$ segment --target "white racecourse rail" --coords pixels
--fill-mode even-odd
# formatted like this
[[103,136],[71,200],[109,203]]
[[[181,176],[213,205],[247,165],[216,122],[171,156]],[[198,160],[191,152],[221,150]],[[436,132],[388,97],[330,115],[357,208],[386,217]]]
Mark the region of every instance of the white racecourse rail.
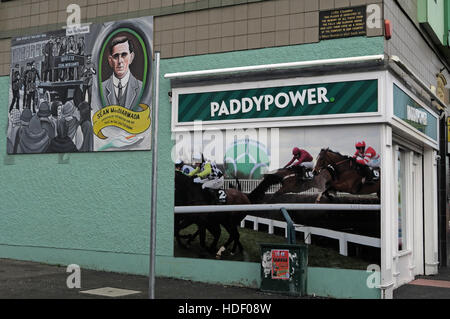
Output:
[[[221,213],[241,211],[250,212],[264,212],[277,211],[283,208],[287,210],[315,210],[338,211],[346,210],[353,211],[363,211],[368,212],[379,211],[382,205],[350,204],[264,204],[262,205],[236,205],[214,206],[178,206],[174,208],[174,213],[179,214],[206,213]],[[300,225],[294,225],[296,231],[304,233],[306,244],[311,244],[311,235],[318,235],[339,240],[340,252],[341,255],[347,256],[348,252],[348,242],[379,248],[381,247],[381,241],[380,239],[319,228]],[[254,230],[258,230],[258,224],[264,224],[269,226],[269,233],[273,235],[273,227],[280,227],[285,229],[285,235],[287,238],[287,223],[279,221],[261,218],[248,215],[241,223],[241,227],[244,227],[246,221],[254,222]]]
[[[294,224],[295,231],[304,233],[304,239],[306,244],[311,244],[311,235],[316,235],[339,240],[339,251],[341,255],[348,256],[348,242],[350,242],[366,246],[381,248],[381,241],[379,238],[375,238],[364,236],[346,233],[325,229]],[[278,227],[285,230],[285,236],[287,239],[287,224],[286,222],[268,219],[247,215],[241,223],[241,227],[245,228],[245,221],[252,222],[254,231],[259,231],[259,224],[267,225],[269,234],[274,234],[274,227]]]

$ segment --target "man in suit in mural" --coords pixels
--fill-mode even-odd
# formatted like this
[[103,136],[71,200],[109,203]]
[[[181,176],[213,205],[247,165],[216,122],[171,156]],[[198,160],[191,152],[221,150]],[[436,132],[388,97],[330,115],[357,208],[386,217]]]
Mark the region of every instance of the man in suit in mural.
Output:
[[23,108],[25,108],[27,104],[28,94],[27,87],[28,79],[28,75],[31,69],[31,67],[30,63],[26,63],[26,68],[21,75],[21,85],[23,85],[23,104],[22,102]]
[[54,47],[55,43],[54,42],[54,37],[51,37],[47,43],[45,45],[43,50],[44,56],[44,62],[42,74],[43,81],[46,82],[47,80],[51,82],[53,79],[53,59]]
[[95,67],[92,61],[91,55],[88,55],[86,64],[85,64],[81,73],[81,76],[83,80],[83,101],[86,97],[86,93],[88,93],[88,101],[89,105],[91,105],[92,97],[92,88],[94,75],[96,75],[96,72]]
[[31,62],[30,63],[31,69],[28,71],[27,76],[26,91],[27,89],[27,102],[26,104],[27,108],[31,109],[31,104],[33,107],[33,114],[37,113],[36,112],[37,98],[38,100],[37,93],[37,87],[38,83],[36,83],[36,82],[41,80],[38,71],[35,67],[35,62],[33,61]]
[[15,71],[13,68],[13,73],[11,77],[11,87],[13,95],[12,103],[11,103],[9,111],[10,111],[10,113],[14,106],[15,106],[17,110],[19,110],[20,90],[21,85],[21,81],[20,72],[16,69]]
[[142,88],[142,82],[136,79],[131,72],[129,68],[133,62],[135,54],[132,42],[125,36],[119,36],[112,39],[109,52],[108,63],[113,72],[110,78],[102,83],[103,91],[103,95],[105,99],[106,106],[114,105],[118,105],[132,110],[138,102],[139,95]]

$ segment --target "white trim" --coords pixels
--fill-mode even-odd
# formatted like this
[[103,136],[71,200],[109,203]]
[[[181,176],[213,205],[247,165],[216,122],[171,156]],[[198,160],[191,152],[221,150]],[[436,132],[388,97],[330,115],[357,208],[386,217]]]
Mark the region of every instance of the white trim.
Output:
[[412,255],[412,250],[408,249],[400,251],[399,251],[396,256],[402,258],[400,257],[404,257],[407,256]]
[[205,70],[174,73],[169,73],[164,75],[165,79],[186,78],[200,76],[207,76],[234,73],[239,73],[259,71],[264,71],[284,69],[303,67],[319,66],[337,64],[344,64],[356,62],[384,61],[385,56],[383,55],[373,55],[369,56],[364,56],[344,58],[326,59],[309,61],[293,62],[274,64],[260,65],[228,68]]
[[313,116],[286,117],[238,120],[202,121],[202,128],[206,130],[214,130],[223,129],[224,124],[228,128],[277,127],[289,127],[326,125],[380,123],[384,123],[387,119],[383,116],[386,112],[384,100],[386,96],[385,89],[386,76],[387,71],[375,71],[369,72],[300,78],[281,79],[277,80],[256,81],[240,83],[222,84],[182,88],[174,88],[172,91],[172,120],[171,127],[173,132],[186,131],[192,131],[194,128],[194,122],[188,122],[182,123],[178,122],[178,100],[180,94],[190,94],[227,91],[290,86],[301,85],[312,85],[344,82],[374,80],[378,80],[378,111],[369,113],[336,114]]
[[381,241],[381,286],[388,288],[393,285],[393,251],[392,246],[394,245],[395,239],[392,233],[392,214],[390,212],[394,211],[392,203],[395,197],[395,193],[393,193],[392,188],[395,173],[393,157],[394,152],[392,142],[392,128],[386,125],[381,128],[380,140],[381,154],[383,153],[381,167],[383,168],[381,171],[381,179],[382,183],[381,188],[381,205],[382,207],[380,217]]
[[441,263],[439,262],[433,262],[429,263],[431,262],[426,262],[425,265],[428,266],[437,266]]
[[400,130],[404,133],[417,140],[437,150],[439,150],[439,145],[433,139],[429,137],[425,134],[417,130],[407,123],[401,119],[396,116],[392,117],[391,125],[394,127]]
[[385,284],[381,285],[379,285],[378,288],[384,290],[392,287],[396,284],[394,283],[396,282],[392,281]]
[[394,143],[401,145],[421,155],[423,155],[424,150],[423,145],[420,144],[419,141],[413,141],[409,140],[403,136],[398,134],[398,131],[394,132],[393,133],[393,139]]

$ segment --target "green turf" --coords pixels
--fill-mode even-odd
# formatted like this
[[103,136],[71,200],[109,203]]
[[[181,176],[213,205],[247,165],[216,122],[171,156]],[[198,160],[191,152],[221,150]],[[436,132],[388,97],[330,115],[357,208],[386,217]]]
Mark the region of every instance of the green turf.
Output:
[[[260,262],[260,248],[259,243],[287,244],[286,238],[280,236],[272,235],[262,232],[257,232],[252,230],[239,228],[240,240],[244,248],[244,253],[238,253],[231,255],[228,249],[223,255],[222,260],[244,261],[251,262]],[[343,256],[333,249],[320,247],[313,245],[309,245],[308,254],[308,266],[313,267],[348,269],[366,270],[369,263],[361,259]],[[191,244],[188,250],[179,246],[175,239],[174,250],[175,257],[194,258],[203,258],[214,259],[216,256],[206,253],[200,246],[198,236]],[[223,245],[228,238],[228,233],[222,227],[222,232],[219,243],[217,247]],[[192,234],[197,230],[197,226],[191,226],[181,231],[182,235]],[[208,246],[212,241],[212,237],[208,231],[206,241]],[[183,244],[187,241],[183,239]]]

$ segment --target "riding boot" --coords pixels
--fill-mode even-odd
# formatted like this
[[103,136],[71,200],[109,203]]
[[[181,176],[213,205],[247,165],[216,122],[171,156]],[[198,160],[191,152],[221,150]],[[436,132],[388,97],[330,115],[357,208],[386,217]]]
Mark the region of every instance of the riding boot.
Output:
[[311,170],[305,169],[304,175],[304,177],[305,175],[304,180],[309,181],[313,180],[314,176],[313,172]]
[[371,169],[369,168],[371,167],[365,166],[365,173],[366,179],[366,183],[372,183],[373,181],[373,173]]
[[304,167],[300,166],[296,166],[298,167],[295,167],[295,171],[297,180],[297,182],[303,182],[304,180]]
[[213,205],[217,205],[219,202],[218,197],[217,199],[217,194],[216,190],[209,188],[204,189],[207,191],[210,199],[210,203]]

